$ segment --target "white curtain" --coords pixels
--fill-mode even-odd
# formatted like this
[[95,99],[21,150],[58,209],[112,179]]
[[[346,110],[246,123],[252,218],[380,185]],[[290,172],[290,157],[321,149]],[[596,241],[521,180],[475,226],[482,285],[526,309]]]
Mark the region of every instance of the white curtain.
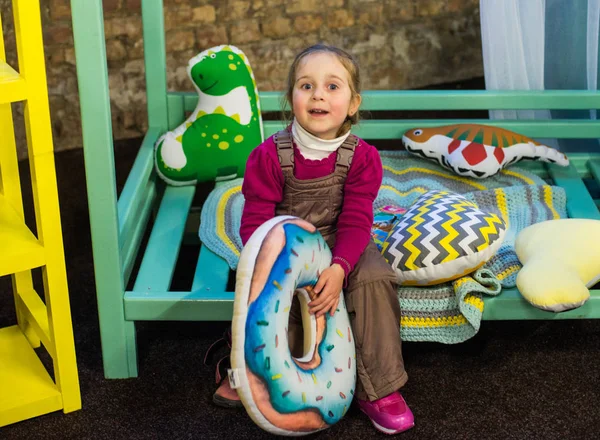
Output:
[[[587,66],[586,70],[587,76],[587,86],[588,90],[598,90],[598,62],[600,19],[600,0],[588,0],[588,21],[586,40],[588,42],[587,47],[586,58]],[[590,118],[596,119],[596,111],[594,108],[591,112]]]
[[[600,11],[600,0],[480,0],[481,29],[486,89],[540,90],[545,89],[585,89],[596,90],[598,85],[598,50]],[[596,117],[595,110],[584,115],[580,112],[530,111],[490,111],[492,119],[522,119],[560,117]]]

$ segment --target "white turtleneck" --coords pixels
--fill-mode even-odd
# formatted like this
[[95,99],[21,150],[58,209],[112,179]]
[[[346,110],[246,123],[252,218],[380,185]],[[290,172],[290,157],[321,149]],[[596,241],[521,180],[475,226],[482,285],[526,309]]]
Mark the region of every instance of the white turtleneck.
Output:
[[350,130],[340,137],[330,140],[324,140],[313,135],[303,128],[294,117],[292,125],[292,131],[293,139],[302,156],[306,159],[315,160],[321,160],[329,156],[332,152],[337,150],[350,134]]

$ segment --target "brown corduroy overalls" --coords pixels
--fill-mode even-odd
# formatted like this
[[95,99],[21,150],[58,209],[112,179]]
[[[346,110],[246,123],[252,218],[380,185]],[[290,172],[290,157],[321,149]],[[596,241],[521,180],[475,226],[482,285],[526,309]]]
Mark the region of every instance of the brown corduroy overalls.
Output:
[[[397,277],[371,240],[348,278],[347,286],[344,290],[346,306],[349,314],[356,347],[357,374],[356,397],[362,400],[374,400],[384,397],[402,387],[407,380],[401,349],[400,328],[400,308],[397,292]],[[285,182],[282,202],[276,206],[276,215],[293,215],[306,220],[316,226],[330,247],[334,247],[337,228],[337,220],[343,207],[344,185],[358,139],[351,134],[339,148],[334,173],[321,178],[305,180],[296,179],[294,175],[294,153],[291,134],[286,130],[281,130],[274,137]],[[289,339],[294,356],[302,356],[302,323],[299,303],[295,300],[290,312]]]

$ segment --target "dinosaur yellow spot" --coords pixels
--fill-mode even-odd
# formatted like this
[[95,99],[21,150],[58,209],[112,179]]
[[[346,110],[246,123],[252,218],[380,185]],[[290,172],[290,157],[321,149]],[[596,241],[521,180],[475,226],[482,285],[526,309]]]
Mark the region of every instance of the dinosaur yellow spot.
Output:
[[229,60],[233,60],[234,59],[233,55],[229,55],[228,58]]
[[231,70],[237,70],[237,66],[234,64],[230,64],[229,67]]
[[238,143],[242,142],[244,138],[243,135],[238,135],[236,136],[235,136],[234,140],[237,144]]
[[217,139],[219,139],[219,135],[215,134],[211,137],[216,140]]
[[240,123],[240,115],[238,114],[235,114],[231,115],[231,118],[235,120],[238,123]]
[[209,147],[211,146],[211,143],[207,143],[206,146]]
[[216,114],[221,114],[225,115],[226,114],[224,109],[220,106],[216,107],[213,113]]
[[206,133],[201,133],[202,138],[203,137],[206,137]]
[[225,150],[229,148],[229,143],[225,141],[223,141],[218,144],[218,145],[221,150]]
[[225,127],[222,131],[223,133],[227,133],[227,129]]

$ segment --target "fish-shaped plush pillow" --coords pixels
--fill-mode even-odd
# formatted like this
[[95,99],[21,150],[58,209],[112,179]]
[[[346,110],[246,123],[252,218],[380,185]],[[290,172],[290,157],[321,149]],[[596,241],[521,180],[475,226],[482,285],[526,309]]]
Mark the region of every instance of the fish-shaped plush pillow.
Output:
[[555,149],[539,143],[525,136],[497,127],[475,124],[457,124],[427,128],[414,128],[405,132],[402,140],[406,150],[418,156],[435,161],[459,175],[481,179],[494,175],[504,168],[522,159],[538,160],[557,164],[563,166],[568,166],[569,162],[565,154]]

